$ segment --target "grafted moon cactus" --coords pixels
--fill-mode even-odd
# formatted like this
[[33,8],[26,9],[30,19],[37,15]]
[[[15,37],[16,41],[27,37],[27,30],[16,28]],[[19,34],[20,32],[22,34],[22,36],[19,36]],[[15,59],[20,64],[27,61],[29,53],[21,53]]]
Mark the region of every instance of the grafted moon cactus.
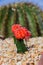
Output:
[[9,6],[4,6],[0,8],[0,35],[3,35],[5,37],[14,36],[12,35],[11,26],[14,24],[18,24],[16,23],[20,24],[25,27],[29,30],[31,31],[32,35],[32,37],[41,36],[43,36],[43,13],[37,6],[32,4],[33,3],[16,3],[18,4],[7,5]]

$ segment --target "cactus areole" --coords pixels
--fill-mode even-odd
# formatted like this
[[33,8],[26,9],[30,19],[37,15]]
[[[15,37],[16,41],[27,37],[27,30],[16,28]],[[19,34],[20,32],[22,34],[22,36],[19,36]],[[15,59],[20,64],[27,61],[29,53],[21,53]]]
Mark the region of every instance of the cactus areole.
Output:
[[30,31],[29,31],[24,27],[23,27],[19,24],[16,24],[12,25],[12,30],[14,37],[14,43],[16,44],[17,48],[17,52],[19,53],[23,53],[28,50],[27,49],[27,48],[24,43],[24,38],[26,41],[29,37],[30,38],[31,35]]

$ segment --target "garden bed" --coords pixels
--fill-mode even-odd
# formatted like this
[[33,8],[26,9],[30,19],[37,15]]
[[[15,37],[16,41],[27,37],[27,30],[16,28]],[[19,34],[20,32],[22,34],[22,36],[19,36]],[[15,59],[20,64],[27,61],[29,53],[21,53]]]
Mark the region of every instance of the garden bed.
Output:
[[17,53],[17,49],[15,43],[14,45],[14,41],[13,38],[9,38],[3,39],[5,40],[0,39],[0,65],[37,65],[38,61],[40,60],[41,52],[43,52],[43,37],[36,37],[34,38],[30,38],[27,42],[27,43],[24,41],[28,49],[29,50],[24,53],[25,54],[19,53]]

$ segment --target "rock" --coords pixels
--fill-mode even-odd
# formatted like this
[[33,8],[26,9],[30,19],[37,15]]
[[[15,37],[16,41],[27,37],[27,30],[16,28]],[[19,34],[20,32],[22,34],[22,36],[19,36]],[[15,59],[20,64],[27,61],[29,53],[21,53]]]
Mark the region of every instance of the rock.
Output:
[[39,59],[38,65],[43,65],[43,54],[41,54],[40,61]]
[[[26,43],[25,41],[25,44],[28,48],[28,52],[27,50],[24,54],[18,53],[17,54],[17,49],[15,43],[14,45],[14,41],[13,38],[9,38],[3,39],[5,40],[0,39],[0,65],[35,65],[43,63],[42,60],[43,62],[43,55],[41,55],[41,52],[43,52],[43,37],[38,37],[34,38],[30,38]],[[38,64],[38,62],[39,62],[39,63]]]

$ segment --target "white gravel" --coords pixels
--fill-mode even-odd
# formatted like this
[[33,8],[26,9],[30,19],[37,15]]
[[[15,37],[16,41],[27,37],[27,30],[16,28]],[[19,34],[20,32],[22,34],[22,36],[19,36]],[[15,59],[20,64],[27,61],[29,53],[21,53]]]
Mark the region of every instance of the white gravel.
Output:
[[24,41],[27,46],[28,49],[29,50],[24,53],[25,54],[17,53],[17,49],[15,43],[14,45],[14,41],[13,38],[7,38],[4,40],[0,39],[0,65],[37,65],[38,61],[40,60],[41,52],[43,52],[43,37],[37,37],[35,38],[31,38],[27,41],[28,42]]

